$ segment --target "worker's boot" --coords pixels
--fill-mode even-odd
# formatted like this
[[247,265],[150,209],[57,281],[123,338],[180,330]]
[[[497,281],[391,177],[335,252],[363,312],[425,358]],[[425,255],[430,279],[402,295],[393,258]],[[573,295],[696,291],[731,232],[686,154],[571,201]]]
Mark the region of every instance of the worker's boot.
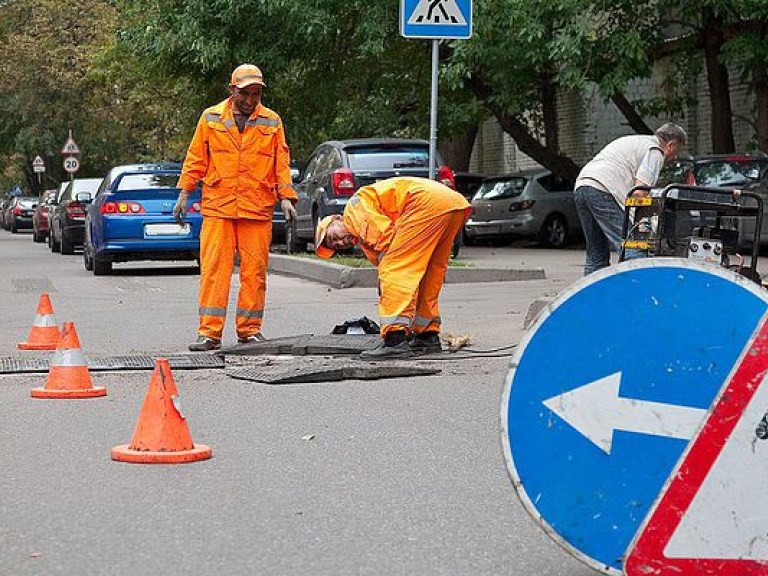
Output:
[[217,350],[221,348],[221,340],[208,337],[203,335],[199,335],[197,340],[188,346],[189,350],[194,352],[199,351],[206,351]]
[[400,330],[386,333],[384,338],[374,349],[363,351],[360,355],[361,359],[376,360],[394,358],[403,358],[411,356],[411,350],[406,338],[406,334],[405,330]]
[[410,350],[416,354],[425,354],[438,353],[442,352],[441,341],[440,343],[439,333],[435,331],[427,331],[415,335],[410,341]]

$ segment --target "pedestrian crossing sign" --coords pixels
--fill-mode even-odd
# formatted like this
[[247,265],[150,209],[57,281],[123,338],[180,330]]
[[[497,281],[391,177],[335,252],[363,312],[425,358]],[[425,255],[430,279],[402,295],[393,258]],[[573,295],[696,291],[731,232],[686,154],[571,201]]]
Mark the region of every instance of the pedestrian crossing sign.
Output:
[[472,0],[401,0],[400,9],[400,29],[401,35],[407,38],[440,39],[467,39],[471,37],[472,31]]

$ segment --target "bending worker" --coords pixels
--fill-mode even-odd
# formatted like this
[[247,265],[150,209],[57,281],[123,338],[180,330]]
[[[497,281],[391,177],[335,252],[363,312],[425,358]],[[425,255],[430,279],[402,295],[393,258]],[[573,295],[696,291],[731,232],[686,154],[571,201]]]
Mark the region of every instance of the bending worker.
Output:
[[[439,183],[428,179],[411,177],[395,177],[362,187],[349,200],[342,215],[327,216],[321,220],[316,231],[316,254],[322,258],[329,258],[337,251],[359,244],[368,259],[378,267],[379,285],[379,307],[382,341],[375,349],[363,352],[361,356],[372,359],[410,355],[411,351],[432,352],[441,350],[439,335],[441,323],[438,305],[438,299],[444,280],[454,239],[470,214],[470,206],[462,195]],[[410,343],[406,340],[410,332],[414,333]]]
[[236,250],[240,258],[240,285],[236,314],[236,329],[239,344],[263,340],[261,330],[266,294],[266,275],[272,227],[272,216],[276,199],[280,199],[287,222],[295,217],[296,194],[292,187],[289,151],[280,117],[273,111],[261,104],[262,89],[265,85],[259,67],[245,63],[233,71],[229,87],[230,97],[202,112],[188,150],[177,186],[182,189],[174,210],[175,219],[181,221],[188,210],[188,194],[203,182],[201,211],[203,220],[200,242],[199,327],[197,341],[188,346],[193,351],[220,349]]

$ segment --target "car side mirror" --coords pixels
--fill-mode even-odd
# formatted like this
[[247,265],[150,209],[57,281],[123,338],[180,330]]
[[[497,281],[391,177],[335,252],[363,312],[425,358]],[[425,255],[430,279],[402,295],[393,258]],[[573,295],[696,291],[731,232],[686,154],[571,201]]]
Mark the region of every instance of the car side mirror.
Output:
[[77,194],[76,195],[76,200],[80,203],[86,204],[91,202],[92,198],[91,193],[87,192],[82,192]]

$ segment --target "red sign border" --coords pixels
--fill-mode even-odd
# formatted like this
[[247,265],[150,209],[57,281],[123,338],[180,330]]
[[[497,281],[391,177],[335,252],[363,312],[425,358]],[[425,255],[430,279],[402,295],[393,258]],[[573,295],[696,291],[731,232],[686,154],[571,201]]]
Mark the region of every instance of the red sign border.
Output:
[[687,448],[655,506],[641,527],[625,560],[624,573],[628,576],[686,576],[710,575],[723,576],[768,576],[768,561],[714,558],[668,558],[664,556],[664,550],[743,414],[749,403],[768,371],[768,320],[764,316],[756,335],[746,348],[738,367],[727,385],[720,393],[699,433]]

